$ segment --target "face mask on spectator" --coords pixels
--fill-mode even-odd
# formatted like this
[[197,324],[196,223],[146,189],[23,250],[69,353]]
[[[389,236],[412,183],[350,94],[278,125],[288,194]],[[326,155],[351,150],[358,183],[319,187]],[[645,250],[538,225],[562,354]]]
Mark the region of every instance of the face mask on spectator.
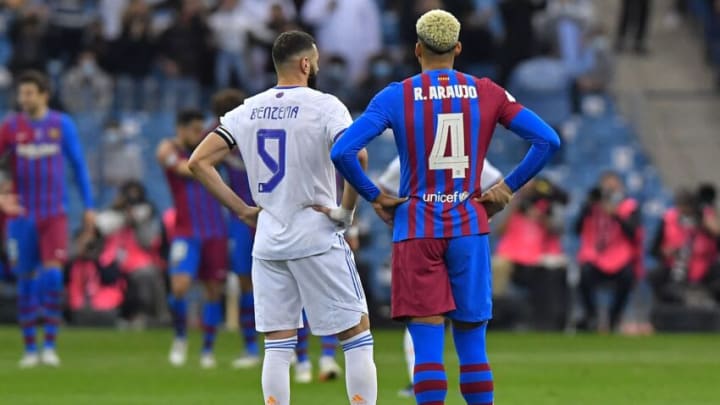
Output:
[[81,63],[81,67],[82,71],[85,76],[93,76],[96,71],[96,66],[94,62],[90,60],[86,60]]
[[392,73],[392,67],[390,63],[383,61],[381,62],[377,62],[373,65],[371,70],[372,74],[375,78],[385,78],[389,77]]

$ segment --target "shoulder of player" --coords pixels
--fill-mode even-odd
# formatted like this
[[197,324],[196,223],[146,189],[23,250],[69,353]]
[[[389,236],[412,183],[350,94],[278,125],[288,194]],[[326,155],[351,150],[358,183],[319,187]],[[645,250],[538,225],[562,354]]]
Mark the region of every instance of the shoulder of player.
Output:
[[156,157],[161,160],[169,154],[177,151],[177,145],[173,139],[164,139],[159,142],[156,151]]

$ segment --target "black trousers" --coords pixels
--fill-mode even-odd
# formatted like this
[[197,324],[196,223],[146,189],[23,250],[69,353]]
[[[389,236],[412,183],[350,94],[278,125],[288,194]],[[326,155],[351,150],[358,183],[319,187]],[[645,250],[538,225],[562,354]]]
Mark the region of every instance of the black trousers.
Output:
[[619,43],[624,40],[630,30],[634,28],[634,40],[637,47],[643,44],[646,36],[650,11],[650,0],[623,0],[618,27],[617,39]]
[[590,264],[584,264],[581,269],[581,276],[579,288],[585,313],[588,319],[597,319],[596,293],[598,286],[609,286],[613,291],[613,298],[610,310],[610,327],[613,331],[617,327],[621,319],[623,312],[627,305],[634,281],[633,264],[630,263],[617,273],[610,275],[603,272],[596,267]]
[[528,312],[522,311],[526,315],[528,323],[534,330],[549,331],[563,330],[567,318],[569,294],[566,279],[566,269],[549,269],[538,266],[529,266],[514,264],[512,282],[527,289],[528,293],[527,298]]

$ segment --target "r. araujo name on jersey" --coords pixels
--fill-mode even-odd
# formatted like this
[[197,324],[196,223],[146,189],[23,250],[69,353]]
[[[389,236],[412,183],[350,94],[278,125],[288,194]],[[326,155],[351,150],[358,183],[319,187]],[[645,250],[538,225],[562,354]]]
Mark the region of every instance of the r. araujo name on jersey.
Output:
[[331,248],[339,228],[324,215],[313,210],[312,205],[336,207],[337,196],[335,170],[330,159],[329,151],[337,136],[353,122],[347,109],[336,97],[305,87],[276,87],[245,100],[244,104],[225,115],[215,132],[224,138],[230,147],[239,147],[245,163],[253,199],[261,209],[255,239],[253,255],[258,258],[268,260],[289,260],[323,253]]

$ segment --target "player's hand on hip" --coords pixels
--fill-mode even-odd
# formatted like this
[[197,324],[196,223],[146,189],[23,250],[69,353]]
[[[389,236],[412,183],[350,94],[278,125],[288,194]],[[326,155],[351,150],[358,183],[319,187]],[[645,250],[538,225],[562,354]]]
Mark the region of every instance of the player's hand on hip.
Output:
[[262,209],[261,207],[248,206],[246,209],[241,212],[236,213],[239,219],[251,227],[256,228],[257,226],[258,218],[259,214]]
[[490,218],[499,212],[507,206],[511,200],[513,195],[512,190],[502,181],[500,181],[485,192],[479,197],[475,197],[474,200],[482,204],[486,210],[488,218]]
[[13,193],[4,193],[0,195],[0,211],[7,215],[11,216],[15,216],[24,215],[26,212],[25,208],[20,204],[18,195]]
[[342,207],[331,208],[323,206],[317,205],[313,205],[312,207],[314,210],[322,213],[329,217],[332,221],[346,229],[352,225],[354,214],[354,210],[348,210]]
[[93,210],[86,210],[83,215],[83,229],[85,232],[89,232],[94,231],[95,227],[96,219],[96,212]]
[[400,205],[406,202],[408,199],[407,197],[403,198],[397,198],[381,192],[378,196],[372,203],[373,208],[379,217],[387,224],[392,225],[396,208]]

